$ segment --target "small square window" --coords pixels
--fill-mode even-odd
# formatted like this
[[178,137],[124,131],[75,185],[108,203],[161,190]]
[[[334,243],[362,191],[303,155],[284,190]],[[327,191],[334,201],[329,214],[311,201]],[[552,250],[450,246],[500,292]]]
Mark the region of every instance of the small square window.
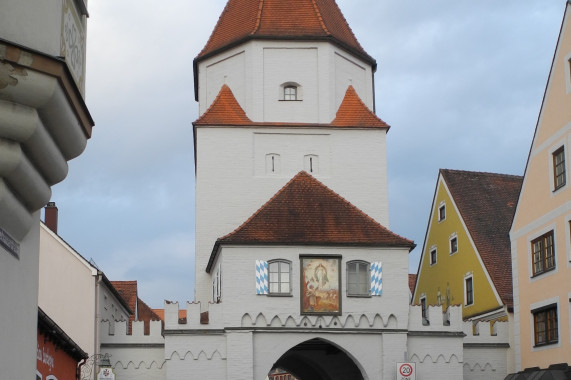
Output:
[[537,275],[553,269],[555,268],[555,255],[553,241],[553,231],[550,231],[531,242],[533,275]]
[[565,153],[564,146],[561,146],[560,148],[553,152],[553,171],[554,191],[562,187],[566,184],[566,174],[565,157]]
[[534,328],[534,334],[535,346],[539,346],[557,343],[558,341],[558,322],[557,309],[556,305],[553,305],[533,312]]
[[458,250],[458,241],[457,237],[453,237],[450,241],[450,254],[453,254],[457,252]]
[[297,87],[295,86],[285,86],[284,89],[284,100],[287,101],[293,101],[297,100]]
[[439,208],[438,215],[439,218],[438,219],[439,221],[443,221],[446,217],[446,207],[445,205],[441,205]]
[[430,249],[430,265],[435,265],[437,262],[437,251],[436,249],[432,249],[431,251]]

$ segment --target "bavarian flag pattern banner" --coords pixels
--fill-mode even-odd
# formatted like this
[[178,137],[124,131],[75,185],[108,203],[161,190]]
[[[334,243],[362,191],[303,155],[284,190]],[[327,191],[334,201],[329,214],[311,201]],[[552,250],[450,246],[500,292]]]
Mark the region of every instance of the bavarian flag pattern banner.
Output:
[[371,296],[382,296],[382,262],[373,262],[371,265]]
[[256,260],[256,294],[261,295],[266,295],[269,293],[268,288],[268,262],[260,260]]

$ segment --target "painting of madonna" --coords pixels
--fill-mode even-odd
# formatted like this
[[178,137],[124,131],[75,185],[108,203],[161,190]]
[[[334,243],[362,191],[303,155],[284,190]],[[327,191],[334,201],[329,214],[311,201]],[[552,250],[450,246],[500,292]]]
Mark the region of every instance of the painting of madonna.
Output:
[[331,257],[301,256],[301,314],[322,314],[337,315],[341,313],[340,287],[340,258]]

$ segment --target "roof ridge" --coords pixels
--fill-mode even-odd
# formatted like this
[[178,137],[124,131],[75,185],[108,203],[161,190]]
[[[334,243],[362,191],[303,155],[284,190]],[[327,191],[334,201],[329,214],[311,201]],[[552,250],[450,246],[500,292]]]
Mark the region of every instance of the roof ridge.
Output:
[[262,11],[263,11],[264,0],[259,0],[258,11],[256,22],[254,28],[250,34],[251,36],[255,34],[258,30],[260,26],[261,22]]
[[500,173],[481,171],[473,171],[467,170],[451,169],[441,168],[440,171],[452,173],[459,173],[476,174],[480,174],[492,176],[505,177],[512,177],[515,179],[520,179],[524,177],[522,175],[510,174]]
[[325,24],[322,16],[318,6],[315,0],[311,0],[316,13],[318,19],[321,25],[323,30],[327,35],[331,35],[331,34]]

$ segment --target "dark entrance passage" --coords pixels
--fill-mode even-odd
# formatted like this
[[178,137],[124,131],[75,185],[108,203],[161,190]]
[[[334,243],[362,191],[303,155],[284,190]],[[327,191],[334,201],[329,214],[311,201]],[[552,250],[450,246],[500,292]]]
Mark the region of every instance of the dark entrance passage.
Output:
[[280,368],[290,373],[300,380],[365,380],[360,370],[351,358],[343,351],[329,342],[317,338],[302,343],[289,350],[277,360],[272,369]]

